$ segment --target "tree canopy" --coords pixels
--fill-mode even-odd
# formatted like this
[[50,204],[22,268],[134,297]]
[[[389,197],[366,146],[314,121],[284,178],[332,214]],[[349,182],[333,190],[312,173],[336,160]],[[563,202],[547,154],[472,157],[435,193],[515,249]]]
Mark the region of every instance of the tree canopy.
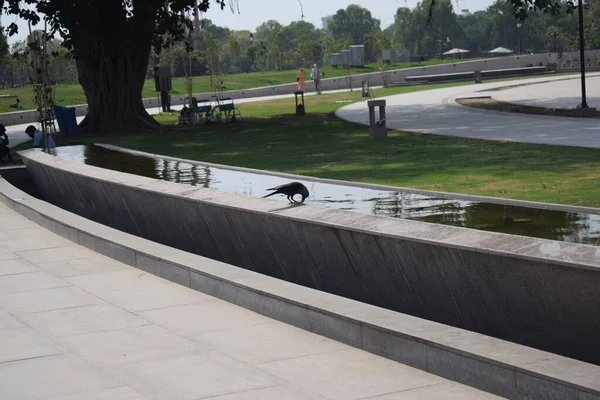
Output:
[[[418,53],[432,57],[440,57],[443,52],[455,47],[469,50],[471,56],[484,56],[486,51],[499,46],[509,48],[518,53],[520,41],[522,51],[542,52],[551,51],[573,51],[579,48],[578,26],[577,17],[572,11],[574,5],[565,1],[559,2],[560,9],[544,8],[527,9],[527,18],[521,19],[516,17],[514,6],[509,0],[497,0],[484,10],[469,13],[453,10],[456,0],[435,0],[435,8],[431,8],[432,0],[424,0],[412,9],[401,7],[396,11],[395,20],[392,30],[392,49],[396,56],[414,55]],[[585,49],[597,48],[600,44],[600,3],[591,3],[590,10],[584,13]],[[433,10],[430,20],[428,13]]]
[[[513,14],[518,18],[522,20],[526,19],[530,13],[539,11],[553,15],[558,15],[562,10],[566,10],[568,12],[572,12],[576,7],[577,0],[505,0],[511,6]],[[431,0],[429,11],[429,21],[433,20],[433,15],[435,7],[442,0]]]
[[506,0],[512,7],[513,12],[516,17],[523,20],[532,12],[539,11],[553,15],[557,15],[562,11],[572,12],[576,7],[576,0]]
[[[70,0],[0,0],[0,7],[4,13],[16,15],[35,26],[45,17],[50,35],[59,34],[64,40],[64,45],[71,50],[76,61],[79,79],[88,100],[88,113],[82,125],[83,130],[98,132],[127,132],[148,129],[158,125],[148,114],[143,107],[141,95],[152,45],[158,51],[164,47],[180,41],[193,26],[187,16],[196,5],[196,0],[87,0],[83,2]],[[234,9],[238,0],[213,0],[222,9],[228,5]],[[198,9],[205,12],[211,4],[210,0],[199,0]],[[15,22],[8,26],[8,34],[14,34],[19,30]]]
[[[74,52],[82,51],[82,45],[86,44],[93,48],[100,42],[110,42],[115,48],[128,46],[121,35],[126,32],[132,33],[132,40],[142,36],[151,36],[154,47],[158,49],[183,39],[186,29],[192,29],[191,20],[186,16],[196,6],[196,0],[89,0],[82,2],[67,0],[0,0],[0,7],[4,14],[16,15],[36,26],[41,20],[40,15],[44,15],[49,26],[50,35],[58,33],[64,40],[64,45],[71,48]],[[212,0],[224,10],[228,2],[231,8],[237,7],[237,0]],[[198,9],[203,12],[207,11],[210,5],[210,0],[198,0]],[[6,27],[10,36],[18,32],[18,25],[14,22]]]
[[336,40],[343,39],[350,39],[353,44],[363,44],[363,40],[365,36],[380,30],[380,21],[372,16],[370,11],[355,4],[351,4],[345,9],[341,9],[336,12],[328,23],[328,28],[332,33]]

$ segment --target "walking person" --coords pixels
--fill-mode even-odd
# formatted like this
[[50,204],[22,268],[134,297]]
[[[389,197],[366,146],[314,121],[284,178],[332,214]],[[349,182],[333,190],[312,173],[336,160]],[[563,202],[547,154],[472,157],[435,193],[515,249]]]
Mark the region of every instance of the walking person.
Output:
[[304,91],[305,89],[305,73],[303,68],[299,68],[297,76],[297,87],[298,91]]
[[320,77],[321,79],[320,71],[317,65],[318,64],[313,64],[313,67],[311,71],[311,78],[314,82],[315,90],[317,94],[321,94]]

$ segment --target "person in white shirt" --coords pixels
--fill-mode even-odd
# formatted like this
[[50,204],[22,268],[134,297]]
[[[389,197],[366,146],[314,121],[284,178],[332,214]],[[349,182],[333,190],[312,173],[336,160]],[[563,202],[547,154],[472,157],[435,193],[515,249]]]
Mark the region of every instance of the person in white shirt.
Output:
[[314,64],[312,69],[311,72],[311,79],[313,79],[315,87],[317,94],[321,94],[320,79],[321,76],[320,71],[317,65],[318,64]]
[[[25,132],[27,133],[29,137],[33,139],[33,148],[39,148],[44,147],[45,143],[44,142],[44,131],[38,130],[35,126],[31,125],[26,128]],[[48,148],[55,148],[56,146],[55,142],[52,135],[48,135],[47,139],[47,144]]]

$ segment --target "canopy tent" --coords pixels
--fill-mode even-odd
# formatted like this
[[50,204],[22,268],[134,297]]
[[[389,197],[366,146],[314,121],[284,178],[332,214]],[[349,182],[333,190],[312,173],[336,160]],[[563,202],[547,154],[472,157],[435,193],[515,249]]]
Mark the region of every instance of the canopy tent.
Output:
[[442,54],[445,55],[450,55],[467,53],[470,51],[458,48],[454,48]]
[[494,49],[487,52],[491,54],[508,54],[513,53],[513,51],[505,48],[503,47],[498,47]]

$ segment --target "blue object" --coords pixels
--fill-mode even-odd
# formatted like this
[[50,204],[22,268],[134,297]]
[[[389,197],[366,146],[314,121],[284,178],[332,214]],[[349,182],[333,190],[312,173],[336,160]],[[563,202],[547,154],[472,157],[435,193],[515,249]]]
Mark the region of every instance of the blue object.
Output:
[[56,119],[58,123],[60,134],[62,136],[68,136],[75,135],[79,134],[79,131],[75,113],[75,108],[70,107],[66,107],[54,105],[53,109]]
[[[44,133],[41,131],[37,131],[34,136],[33,141],[33,146],[34,148],[38,148],[43,147],[44,144],[45,146],[44,139]],[[48,148],[54,148],[57,146],[56,145],[52,136],[48,136],[48,143],[47,141]]]

